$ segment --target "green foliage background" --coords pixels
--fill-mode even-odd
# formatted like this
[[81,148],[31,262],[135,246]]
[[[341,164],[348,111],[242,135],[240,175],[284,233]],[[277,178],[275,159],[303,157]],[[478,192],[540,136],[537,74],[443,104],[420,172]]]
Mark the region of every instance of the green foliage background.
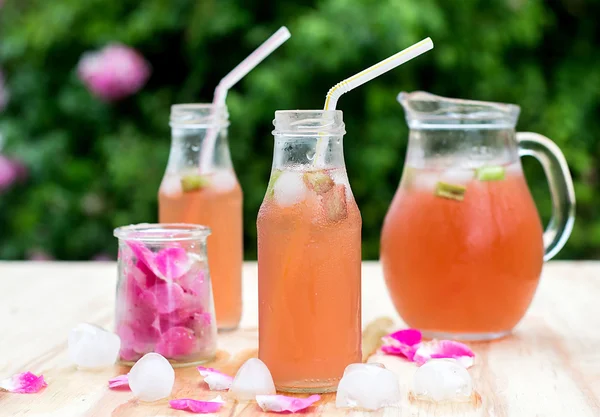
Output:
[[[598,1],[568,0],[547,2],[540,0],[305,0],[290,1],[224,0],[7,0],[0,12],[0,68],[4,69],[13,98],[0,119],[0,131],[5,139],[4,153],[22,158],[31,169],[28,181],[0,195],[0,259],[19,259],[41,249],[60,259],[89,259],[97,253],[117,254],[112,229],[118,225],[157,220],[156,194],[168,154],[170,134],[167,122],[171,103],[210,101],[217,81],[282,24],[289,27],[293,38],[242,81],[227,98],[231,117],[230,137],[233,159],[245,193],[244,203],[246,259],[256,258],[255,218],[267,185],[272,155],[271,123],[275,109],[320,109],[329,86],[429,35],[435,42],[435,50],[340,99],[347,128],[345,147],[349,176],[363,216],[364,258],[377,258],[380,227],[400,177],[407,141],[407,128],[395,95],[400,91],[424,90],[446,96],[517,103],[523,107],[518,130],[536,131],[552,138],[564,151],[575,179],[578,204],[575,230],[560,258],[598,258],[600,254],[600,228],[598,183],[600,146],[600,76],[599,31],[594,18],[600,14]],[[138,49],[152,64],[153,74],[143,91],[116,104],[106,104],[91,96],[76,76],[76,64],[83,53],[117,40]],[[526,161],[527,178],[543,219],[547,220],[552,209],[544,176],[536,162]]]

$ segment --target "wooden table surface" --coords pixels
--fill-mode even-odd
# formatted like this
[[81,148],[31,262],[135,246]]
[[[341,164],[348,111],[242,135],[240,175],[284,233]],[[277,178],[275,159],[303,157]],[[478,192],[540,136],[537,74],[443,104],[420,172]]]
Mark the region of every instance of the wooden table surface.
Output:
[[[530,311],[511,337],[496,342],[472,344],[477,356],[475,365],[470,371],[481,401],[471,404],[439,406],[417,404],[409,402],[408,389],[416,365],[397,358],[378,354],[370,355],[369,361],[381,362],[398,373],[403,395],[401,404],[375,412],[377,416],[392,416],[589,417],[600,417],[600,262],[552,262],[545,266],[541,283]],[[98,371],[80,371],[69,363],[66,352],[68,331],[81,321],[112,327],[116,273],[116,263],[0,263],[0,379],[25,370],[44,374],[49,386],[41,393],[28,395],[0,392],[0,416],[56,417],[89,416],[185,416],[185,412],[169,409],[167,400],[151,403],[138,402],[129,391],[109,391],[106,380],[128,370],[118,366]],[[213,366],[233,374],[243,361],[257,353],[257,271],[255,262],[244,266],[244,314],[240,330],[219,335],[219,354]],[[374,353],[380,334],[403,326],[389,300],[378,263],[364,263],[363,268],[363,302],[364,346],[367,353]],[[189,397],[199,399],[213,398],[194,368],[178,369],[172,398]],[[325,395],[321,402],[304,414],[340,416],[370,414],[356,411],[336,410],[333,395]],[[262,414],[256,404],[236,404],[229,401],[219,414],[229,416]]]

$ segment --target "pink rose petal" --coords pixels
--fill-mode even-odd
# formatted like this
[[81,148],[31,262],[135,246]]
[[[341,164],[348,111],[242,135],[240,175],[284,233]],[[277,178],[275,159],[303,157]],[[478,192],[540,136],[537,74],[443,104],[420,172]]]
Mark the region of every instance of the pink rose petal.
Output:
[[122,323],[117,328],[117,333],[121,339],[121,349],[120,354],[122,359],[127,360],[136,360],[135,353],[142,354],[154,351],[154,347],[161,337],[161,333],[154,323],[147,325],[140,323]]
[[0,389],[2,389],[14,393],[37,393],[43,388],[47,386],[47,384],[44,380],[43,375],[37,376],[30,372],[26,372],[22,373],[16,374],[11,377],[4,380],[0,381]]
[[190,270],[192,264],[185,249],[177,247],[161,249],[155,256],[156,265],[160,274],[169,280],[173,280],[181,278],[184,275]]
[[417,350],[421,342],[422,338],[421,331],[414,329],[405,329],[389,334],[383,338],[384,345],[380,349],[387,354],[398,355],[403,356],[412,361]]
[[108,381],[108,385],[110,389],[123,388],[129,388],[128,378],[128,374],[124,374],[126,375],[120,375],[116,377],[111,379]]
[[149,271],[154,275],[163,280],[170,281],[181,278],[190,270],[192,263],[187,254],[186,249],[179,247],[174,247],[162,249],[156,254],[155,254],[143,244],[135,241],[126,241],[127,244],[139,261],[146,266]]
[[223,402],[219,396],[215,400],[211,401],[201,401],[190,399],[177,399],[169,401],[169,404],[171,408],[179,410],[186,410],[195,413],[215,413],[223,406]]
[[178,284],[169,282],[162,282],[150,288],[147,292],[151,292],[156,298],[156,310],[161,314],[168,314],[183,306],[184,300],[184,291]]
[[456,359],[460,364],[466,368],[472,367],[474,360],[474,352],[469,347],[462,343],[449,340],[445,340],[437,341],[435,340],[430,342],[421,343],[414,356],[414,360],[419,366],[425,364],[429,359],[438,358],[449,358]]
[[160,341],[156,344],[155,351],[160,354],[168,358],[181,357],[191,354],[196,349],[196,337],[193,330],[179,326],[171,328],[161,335]]
[[191,270],[180,278],[177,282],[183,288],[186,293],[190,293],[192,295],[199,295],[205,290],[206,284],[204,280],[204,271],[201,269],[197,269],[204,267],[200,264],[198,267]]
[[200,374],[204,377],[204,381],[208,384],[210,390],[217,390],[215,391],[227,390],[230,388],[234,378],[215,369],[199,366],[197,368]]
[[265,411],[282,412],[286,412],[286,411],[294,413],[307,408],[319,400],[321,399],[320,395],[312,395],[307,398],[298,398],[281,395],[257,395],[256,400],[259,406]]

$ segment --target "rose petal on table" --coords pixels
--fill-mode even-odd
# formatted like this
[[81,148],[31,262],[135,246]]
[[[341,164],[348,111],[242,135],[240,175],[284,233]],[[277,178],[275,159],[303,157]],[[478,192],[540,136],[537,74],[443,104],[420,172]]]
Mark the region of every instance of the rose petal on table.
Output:
[[216,413],[222,406],[224,402],[220,396],[210,401],[202,401],[191,399],[175,399],[168,402],[171,408],[179,410],[186,410],[195,413]]
[[420,331],[416,329],[403,329],[390,334],[382,338],[384,344],[381,348],[382,351],[387,354],[403,356],[412,361],[422,339],[422,335]]
[[264,411],[283,412],[290,412],[294,413],[298,411],[303,410],[309,407],[320,399],[320,395],[312,395],[307,398],[302,398],[290,397],[282,395],[257,395],[256,400],[258,404]]
[[462,343],[450,340],[443,340],[439,341],[435,340],[430,342],[421,343],[414,355],[414,360],[419,366],[422,365],[431,359],[451,358],[457,360],[457,362],[466,368],[472,367],[475,354],[468,346]]
[[215,391],[227,390],[230,388],[234,378],[215,369],[198,366],[197,368],[200,374],[204,377],[204,381],[208,384],[210,390],[217,390]]
[[47,384],[44,379],[43,375],[37,376],[30,372],[24,372],[16,374],[9,378],[0,381],[0,389],[2,389],[14,393],[36,393],[48,385]]
[[160,250],[156,255],[155,258],[156,265],[160,273],[169,280],[173,280],[178,279],[184,275],[190,270],[192,263],[187,254],[186,249],[179,247],[171,247]]
[[109,388],[113,389],[118,388],[122,388],[126,387],[129,388],[128,374],[124,374],[126,375],[120,375],[109,380],[108,383]]

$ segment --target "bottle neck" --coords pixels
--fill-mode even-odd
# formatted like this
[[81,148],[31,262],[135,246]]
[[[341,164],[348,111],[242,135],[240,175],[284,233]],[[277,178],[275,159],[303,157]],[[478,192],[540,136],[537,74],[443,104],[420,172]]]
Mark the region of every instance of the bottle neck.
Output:
[[[273,166],[274,170],[292,169],[299,170],[312,170],[330,168],[345,168],[343,149],[343,135],[321,137],[317,135],[297,136],[280,135],[276,134],[274,147]],[[319,152],[322,152],[322,156],[318,158]]]
[[[210,130],[216,128],[202,127],[187,127],[173,126],[170,153],[167,168],[167,172],[173,174],[196,169],[200,166],[202,155],[206,150],[205,142]],[[232,165],[228,143],[227,132],[227,127],[223,126],[218,130],[210,166],[215,170],[232,169]]]
[[283,169],[290,168],[304,170],[312,170],[330,168],[345,168],[343,149],[343,137],[345,130],[342,112],[338,110],[299,110],[297,111],[276,111],[274,123],[275,128],[273,132],[275,141],[273,164],[273,169]]

